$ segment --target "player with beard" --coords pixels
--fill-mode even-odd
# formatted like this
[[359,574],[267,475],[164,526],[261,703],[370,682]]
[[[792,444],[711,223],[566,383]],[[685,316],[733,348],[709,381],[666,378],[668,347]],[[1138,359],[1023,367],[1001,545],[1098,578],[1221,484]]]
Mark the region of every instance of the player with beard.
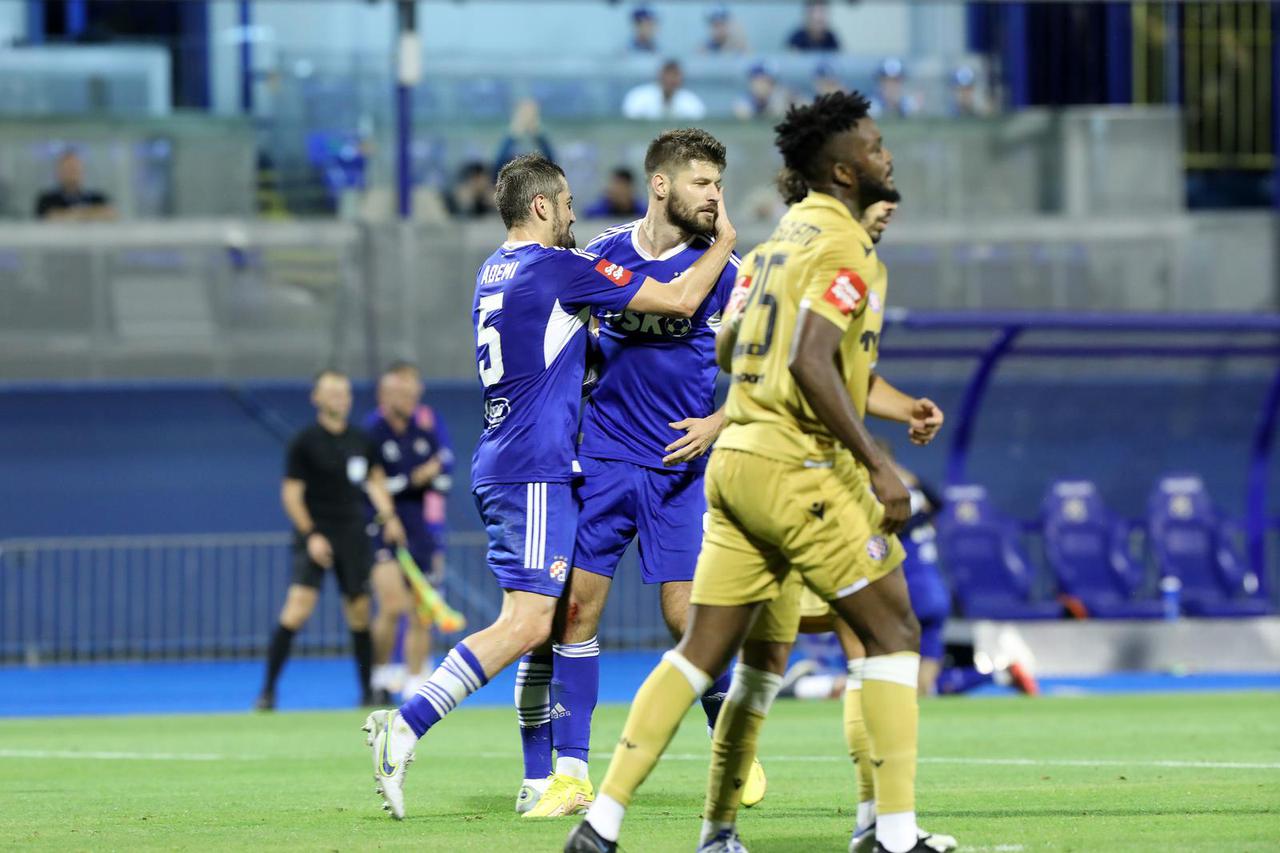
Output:
[[473,311],[478,375],[483,388],[485,428],[477,444],[471,467],[473,496],[489,538],[487,562],[503,592],[503,605],[495,622],[458,643],[420,689],[397,710],[374,711],[366,721],[378,788],[386,809],[397,819],[404,817],[404,778],[419,738],[492,677],[525,654],[548,647],[553,618],[568,577],[579,511],[570,485],[579,473],[575,444],[590,313],[593,309],[647,313],[664,317],[691,318],[719,280],[737,237],[720,205],[715,219],[717,241],[678,281],[669,282],[638,274],[608,259],[574,249],[572,196],[562,169],[541,155],[523,155],[506,164],[499,173],[495,197],[508,237],[477,271]]
[[[594,797],[587,766],[593,712],[597,703],[600,668],[597,630],[615,570],[624,551],[637,538],[641,575],[645,584],[660,584],[662,616],[676,642],[683,633],[706,507],[703,480],[705,456],[723,425],[723,411],[715,411],[715,339],[740,261],[732,256],[715,286],[691,318],[667,318],[631,310],[598,312],[601,375],[584,408],[578,452],[584,473],[577,490],[581,506],[566,613],[550,659],[531,657],[522,662],[515,695],[526,752],[525,778],[516,807],[530,819],[583,813]],[[635,272],[663,280],[682,275],[713,247],[717,208],[721,201],[725,146],[702,129],[664,131],[647,149],[648,209],[643,219],[608,229],[586,246]],[[730,681],[726,671],[701,696],[710,731],[714,725]],[[765,779],[755,763],[742,800],[752,806],[764,796]],[[547,705],[547,672],[551,675],[548,719],[531,712]],[[551,747],[556,753],[555,772],[547,780],[539,776],[551,768]],[[550,725],[551,742],[538,732]]]
[[[919,624],[912,613],[900,565],[905,554],[896,536],[910,517],[909,493],[863,423],[872,389],[886,274],[861,220],[867,207],[894,194],[892,158],[861,94],[837,92],[791,110],[775,130],[783,161],[807,190],[769,237],[746,257],[717,342],[718,363],[733,374],[723,430],[707,470],[708,520],[693,582],[688,630],[638,690],[599,794],[565,844],[566,853],[608,853],[615,850],[627,807],[672,738],[690,704],[741,649],[742,653],[715,730],[700,848],[705,853],[745,853],[736,830],[736,812],[763,722],[776,696],[799,623],[799,590],[805,585],[818,592],[865,643],[862,696],[877,798],[876,851],[927,851],[915,822]],[[895,420],[911,423],[914,400],[898,393]],[[860,488],[843,468],[851,453]]]

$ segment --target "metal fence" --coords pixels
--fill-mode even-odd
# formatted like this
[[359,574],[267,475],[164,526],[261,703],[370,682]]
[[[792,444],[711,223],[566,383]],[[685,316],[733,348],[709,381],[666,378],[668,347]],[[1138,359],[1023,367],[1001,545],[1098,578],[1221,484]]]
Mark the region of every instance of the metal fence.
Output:
[[[287,534],[252,534],[0,540],[0,663],[136,658],[254,657],[265,652],[290,577],[291,557]],[[657,592],[640,584],[637,571],[622,570],[601,630],[602,643],[615,648],[661,647],[670,642],[659,612]],[[465,533],[452,536],[445,593],[476,628],[496,617],[502,596],[485,565],[484,534]],[[334,584],[326,582],[318,609],[295,643],[299,652],[324,653],[346,648],[350,641]]]

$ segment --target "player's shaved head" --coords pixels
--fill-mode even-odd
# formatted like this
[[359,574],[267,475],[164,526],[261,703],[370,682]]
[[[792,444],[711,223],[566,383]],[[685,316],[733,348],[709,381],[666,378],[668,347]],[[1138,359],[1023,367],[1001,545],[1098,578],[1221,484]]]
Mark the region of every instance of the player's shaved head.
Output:
[[723,170],[726,164],[726,147],[709,133],[699,128],[683,128],[664,132],[652,141],[647,150],[644,165],[647,178],[652,178],[657,172],[674,173],[694,161],[705,161]]
[[502,167],[498,175],[495,193],[496,205],[505,226],[509,229],[525,222],[531,214],[530,207],[535,198],[540,195],[554,203],[565,186],[565,174],[562,168],[541,154],[527,154],[515,158]]

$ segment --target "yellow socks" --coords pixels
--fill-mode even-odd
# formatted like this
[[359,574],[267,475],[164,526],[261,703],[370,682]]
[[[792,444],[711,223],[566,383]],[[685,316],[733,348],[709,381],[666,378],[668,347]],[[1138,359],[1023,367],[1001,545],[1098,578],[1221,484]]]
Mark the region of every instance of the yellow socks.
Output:
[[918,746],[918,685],[919,655],[910,651],[867,658],[863,669],[862,704],[866,728],[870,741],[870,762],[873,768],[877,818],[877,837],[888,850],[907,849],[915,843],[914,787]]
[[[621,737],[615,750],[600,792],[625,808],[634,793],[650,773],[677,730],[681,721],[692,704],[711,684],[712,678],[695,667],[674,650],[666,653],[636,694]],[[597,830],[602,832],[604,828],[596,824],[589,814],[588,819]]]
[[848,660],[848,674],[844,699],[843,714],[845,741],[857,774],[857,798],[858,802],[857,829],[862,831],[875,820],[875,795],[874,772],[870,757],[870,743],[863,712],[863,674],[865,658]]
[[735,668],[730,688],[720,712],[713,736],[711,762],[703,814],[704,820],[717,826],[711,827],[704,823],[704,843],[708,832],[734,822],[741,798],[741,792],[756,753],[759,732],[782,682],[782,676],[739,663]]

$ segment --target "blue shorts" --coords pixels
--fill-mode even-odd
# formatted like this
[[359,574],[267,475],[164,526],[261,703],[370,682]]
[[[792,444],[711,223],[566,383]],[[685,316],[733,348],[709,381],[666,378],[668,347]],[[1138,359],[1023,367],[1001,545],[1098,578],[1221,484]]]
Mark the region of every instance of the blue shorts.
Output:
[[[424,520],[421,505],[416,502],[412,504],[396,504],[396,513],[405,531],[408,551],[423,572],[429,575],[434,555],[440,550],[440,541],[436,533]],[[396,561],[395,549],[383,539],[380,528],[371,523],[370,529],[375,555],[375,563]]]
[[475,502],[488,536],[487,564],[503,590],[527,591],[557,598],[563,593],[573,556],[574,537],[578,519],[578,506],[570,483],[498,483],[473,488]]
[[938,569],[937,562],[936,544],[931,537],[921,536],[919,541],[913,536],[903,541],[907,554],[903,567],[913,610],[921,626],[920,654],[922,658],[942,659],[944,651],[943,629],[951,608],[950,595]]
[[707,511],[703,471],[665,471],[625,462],[582,457],[583,476],[577,488],[581,508],[574,554],[574,567],[611,578],[630,541],[638,536],[642,581],[647,584],[692,580],[703,536],[703,523]]

